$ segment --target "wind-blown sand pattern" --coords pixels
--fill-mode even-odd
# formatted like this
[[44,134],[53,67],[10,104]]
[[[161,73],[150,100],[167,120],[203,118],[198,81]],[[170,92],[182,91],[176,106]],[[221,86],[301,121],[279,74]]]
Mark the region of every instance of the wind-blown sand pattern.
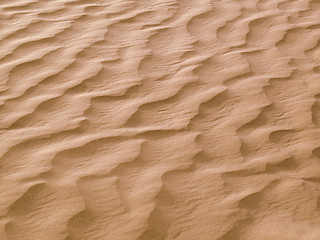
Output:
[[131,0],[1,0],[0,5],[0,125],[1,129],[0,170],[0,240],[281,240],[320,240],[320,1],[316,0]]

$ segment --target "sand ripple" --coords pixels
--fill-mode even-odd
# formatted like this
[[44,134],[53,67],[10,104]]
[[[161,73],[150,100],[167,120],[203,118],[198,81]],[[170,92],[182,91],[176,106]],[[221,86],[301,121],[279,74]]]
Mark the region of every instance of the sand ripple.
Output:
[[320,235],[320,2],[316,0],[164,0],[149,1],[143,0],[20,0],[2,0],[0,4],[0,197],[0,240],[259,240],[319,240]]

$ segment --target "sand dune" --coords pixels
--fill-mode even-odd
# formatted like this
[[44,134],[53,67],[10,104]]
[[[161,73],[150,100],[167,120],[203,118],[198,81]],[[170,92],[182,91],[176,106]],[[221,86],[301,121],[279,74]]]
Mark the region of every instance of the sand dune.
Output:
[[0,229],[0,240],[276,240],[320,240],[320,0],[158,0],[154,1],[138,0],[1,0],[0,5]]

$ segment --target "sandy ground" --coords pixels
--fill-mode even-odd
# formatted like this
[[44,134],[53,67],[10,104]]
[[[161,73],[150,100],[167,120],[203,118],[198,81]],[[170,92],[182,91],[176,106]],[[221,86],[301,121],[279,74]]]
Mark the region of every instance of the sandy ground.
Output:
[[110,0],[0,0],[0,240],[320,240],[320,0],[315,0]]

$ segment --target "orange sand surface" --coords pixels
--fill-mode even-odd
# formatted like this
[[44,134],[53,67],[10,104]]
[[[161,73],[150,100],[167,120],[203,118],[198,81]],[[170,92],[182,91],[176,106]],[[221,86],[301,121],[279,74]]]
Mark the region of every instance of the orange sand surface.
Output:
[[0,0],[0,240],[320,240],[320,0],[72,0]]

